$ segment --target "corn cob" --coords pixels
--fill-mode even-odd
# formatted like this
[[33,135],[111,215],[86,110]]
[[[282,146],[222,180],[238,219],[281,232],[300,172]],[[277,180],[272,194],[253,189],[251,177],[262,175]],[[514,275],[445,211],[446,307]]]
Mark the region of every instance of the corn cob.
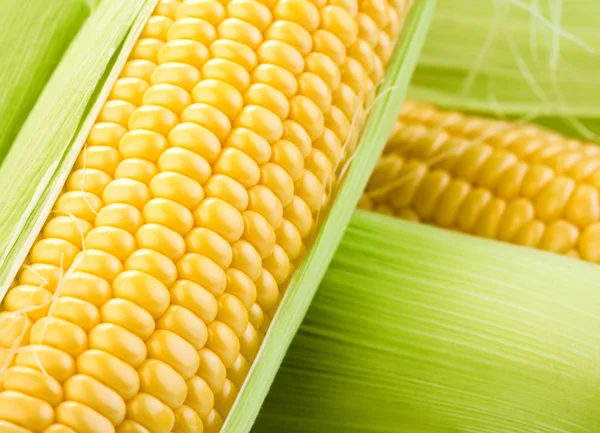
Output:
[[86,433],[157,433],[218,432],[233,405],[289,281],[310,244],[319,216],[332,195],[328,192],[352,142],[352,128],[357,112],[363,112],[392,52],[408,3],[403,0],[220,0],[161,0],[144,30],[100,114],[54,208],[19,275],[5,296],[0,315],[0,343],[3,350],[0,401],[1,432]]
[[369,209],[462,232],[576,257],[600,264],[600,147],[564,137],[539,127],[443,111],[424,103],[406,103],[382,157],[373,173],[360,206]]

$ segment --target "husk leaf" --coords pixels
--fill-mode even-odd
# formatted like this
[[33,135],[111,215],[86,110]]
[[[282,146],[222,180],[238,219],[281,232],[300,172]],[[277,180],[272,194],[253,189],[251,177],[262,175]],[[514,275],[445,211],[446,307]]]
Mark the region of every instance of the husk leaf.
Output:
[[598,65],[600,61],[600,36],[596,19],[600,14],[600,2],[573,0],[440,0],[439,4],[410,89],[409,97],[461,110],[531,120],[539,119],[540,123],[577,137],[596,138],[600,131],[600,106],[597,102],[600,97],[600,88],[597,84]]
[[67,176],[103,103],[112,84],[118,75],[145,22],[156,4],[156,0],[105,0],[96,7],[77,34],[47,83],[12,144],[0,172],[0,237],[4,241],[0,245],[0,298],[3,296],[24,259],[63,186]]
[[37,0],[1,0],[0,5],[0,84],[0,165],[21,127],[73,38],[90,13],[89,7],[84,0],[65,0],[59,1]]
[[588,433],[600,431],[600,350],[600,267],[585,262],[522,247],[481,239],[366,212],[356,213],[283,364],[252,433],[284,432],[289,433]]

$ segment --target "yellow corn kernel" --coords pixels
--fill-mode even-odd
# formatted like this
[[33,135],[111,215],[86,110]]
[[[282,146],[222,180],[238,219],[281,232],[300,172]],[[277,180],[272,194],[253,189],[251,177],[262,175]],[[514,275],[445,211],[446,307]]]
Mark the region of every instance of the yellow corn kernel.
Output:
[[242,238],[252,244],[263,259],[264,258],[271,255],[276,242],[275,231],[267,219],[257,212],[251,211],[246,211],[242,214],[244,221],[244,231]]
[[57,266],[39,263],[37,264],[29,264],[22,269],[18,279],[18,284],[38,286],[52,292],[54,292],[61,277],[61,269]]
[[119,326],[109,323],[102,323],[94,328],[89,334],[89,345],[91,349],[95,349],[103,351],[116,357],[136,368],[143,362],[146,357],[146,348],[143,341],[134,334]]
[[15,365],[27,367],[41,371],[51,376],[59,382],[63,382],[75,373],[75,364],[72,358],[66,353],[53,347],[44,345],[28,345],[25,349],[16,355]]
[[187,251],[197,253],[206,257],[212,260],[220,266],[225,269],[231,264],[233,254],[231,245],[222,237],[215,232],[205,228],[195,228],[187,235],[185,240]]
[[113,425],[117,425],[121,423],[125,416],[125,403],[121,397],[114,391],[97,380],[82,374],[78,374],[68,379],[63,385],[66,400],[80,403],[92,409],[100,414],[110,421]]
[[220,392],[226,379],[226,369],[223,362],[215,352],[207,348],[203,348],[198,353],[200,358],[200,362],[197,374],[209,385],[213,392]]
[[272,254],[263,260],[263,265],[265,270],[272,274],[274,278],[278,285],[284,283],[289,276],[290,268],[290,263],[289,258],[286,253],[281,246],[275,244]]
[[94,275],[104,279],[108,282],[112,282],[123,269],[123,265],[116,257],[109,253],[99,250],[90,249],[80,252],[76,258],[76,264],[70,269]]
[[257,293],[255,284],[249,276],[244,272],[234,268],[229,268],[226,272],[227,280],[226,293],[232,294],[240,300],[248,310],[249,310],[256,301]]
[[[225,1],[213,0],[160,0],[105,102],[52,212],[18,277],[4,298],[0,327],[9,329],[0,342],[1,348],[19,348],[0,381],[0,430],[10,432],[34,431],[44,433],[218,433],[232,407],[297,266],[306,253],[329,198],[335,194],[336,174],[353,151],[362,114],[372,98],[372,88],[380,81],[399,28],[406,0],[379,0],[375,3],[338,0]],[[539,242],[553,249],[571,248],[572,226],[555,223],[552,239],[540,236]],[[543,198],[549,218],[564,204]],[[542,187],[543,173],[528,180],[533,191]],[[588,216],[565,204],[580,225]],[[589,201],[590,191],[575,189],[580,201]],[[546,193],[572,188],[560,182]]]
[[5,311],[25,312],[30,319],[35,320],[45,317],[48,313],[53,295],[47,290],[39,286],[19,285],[13,288],[5,297],[4,304]]
[[39,431],[44,429],[54,422],[54,411],[51,405],[44,401],[16,391],[2,391],[0,394],[0,416],[4,421],[8,421],[33,431]]
[[249,322],[253,324],[257,329],[260,328],[264,320],[264,313],[262,309],[259,305],[255,303],[251,307],[249,311]]
[[47,402],[53,406],[59,405],[63,398],[63,390],[59,382],[51,376],[43,374],[42,372],[28,367],[18,366],[14,366],[6,370],[3,374],[3,385],[5,390],[16,391]]
[[107,302],[102,306],[100,311],[103,322],[111,323],[118,325],[135,334],[144,341],[151,336],[155,329],[155,322],[150,312],[139,305],[127,299],[113,298]]
[[135,235],[137,244],[141,248],[159,251],[166,256],[172,261],[175,262],[183,256],[185,252],[185,242],[182,236],[168,228],[158,224],[146,224],[139,228]]
[[191,408],[203,418],[207,416],[214,407],[214,396],[213,392],[206,381],[197,375],[188,380],[186,383],[187,387],[187,396],[185,402],[186,405]]
[[228,414],[234,402],[237,395],[238,391],[234,384],[230,381],[226,380],[225,384],[221,392],[215,395],[215,409],[221,414],[226,417]]
[[261,341],[261,339],[256,330],[252,324],[248,324],[240,340],[240,352],[248,361],[253,361],[256,354],[258,352]]
[[224,293],[218,298],[219,312],[216,319],[227,325],[239,338],[244,332],[248,323],[248,312],[245,306],[238,298],[233,295],[228,293]]
[[204,346],[208,337],[208,331],[205,323],[189,309],[178,305],[171,305],[168,309],[156,323],[157,329],[163,329],[168,330],[180,336],[193,346],[198,350]]
[[33,344],[41,344],[53,347],[63,351],[73,357],[76,357],[86,349],[88,345],[88,337],[83,329],[76,325],[67,321],[53,317],[48,316],[36,321],[31,328],[30,341]]
[[43,263],[66,268],[70,267],[76,256],[80,251],[76,246],[65,240],[57,238],[50,238],[46,239],[43,239],[35,244],[31,249],[29,257],[32,263]]
[[138,392],[140,385],[140,380],[136,371],[133,367],[116,357],[106,352],[99,350],[88,350],[78,357],[76,361],[78,373],[83,374],[96,379],[109,387],[115,391],[125,400],[129,400]]
[[249,199],[247,190],[236,180],[224,174],[214,174],[207,182],[205,186],[206,197],[219,199],[231,205],[240,212],[247,208]]
[[121,423],[115,432],[120,433],[149,433],[149,430],[144,427],[138,423],[134,421],[128,419]]
[[69,177],[65,186],[68,191],[75,191],[77,190],[91,193],[99,197],[102,196],[104,189],[112,179],[107,173],[96,169],[89,168],[87,169],[82,169],[74,171]]
[[185,207],[168,199],[154,198],[147,203],[142,210],[142,215],[146,223],[152,223],[162,225],[173,230],[183,236],[190,231],[194,224],[192,213]]
[[77,218],[73,216],[60,215],[49,220],[45,227],[42,236],[46,238],[56,238],[63,239],[73,244],[78,248],[82,247],[85,237],[92,228],[92,224],[80,218]]
[[260,178],[260,169],[253,159],[242,151],[234,148],[225,148],[213,166],[214,172],[227,176],[241,184],[246,190],[257,184]]
[[238,210],[225,201],[217,198],[208,198],[201,203],[194,213],[195,220],[198,226],[210,229],[220,235],[226,240],[231,243],[241,238],[244,228],[244,222],[242,217]]
[[173,62],[185,63],[200,69],[208,58],[208,50],[204,44],[192,40],[180,39],[181,40],[175,39],[169,41],[162,46],[158,54],[158,63],[161,64]]
[[201,185],[205,184],[209,178],[212,171],[211,167],[207,161],[199,155],[184,148],[173,147],[162,153],[158,162],[158,168],[164,172],[173,172],[178,173],[196,181]]
[[177,271],[173,262],[166,256],[156,251],[148,249],[138,249],[128,257],[125,263],[125,269],[130,270],[135,270],[153,277],[162,283],[164,286],[169,287],[177,280]]
[[164,362],[156,359],[147,359],[138,370],[140,378],[140,391],[156,397],[171,408],[174,409],[181,406],[185,400],[187,392],[187,387],[184,379],[170,366]]
[[245,357],[240,354],[237,359],[233,366],[227,370],[227,374],[231,381],[238,389],[242,386],[245,379],[248,373],[249,369],[249,364]]
[[208,325],[209,335],[206,347],[214,352],[222,360],[223,364],[226,368],[232,365],[239,354],[240,348],[240,342],[234,331],[227,325],[219,321],[215,321]]
[[200,417],[193,409],[188,406],[182,405],[174,411],[175,417],[174,431],[182,433],[195,433],[203,431],[203,426],[202,421]]
[[274,193],[269,189],[261,185],[257,185],[248,190],[249,198],[248,209],[256,212],[266,218],[272,227],[276,229],[280,226],[283,215],[283,206]]
[[114,426],[109,420],[91,408],[82,403],[67,401],[55,408],[56,418],[58,422],[69,427],[78,432],[86,433],[115,432]]
[[268,84],[259,82],[251,85],[244,94],[244,102],[248,105],[253,105],[260,106],[271,111],[281,119],[284,119],[288,116],[290,108],[290,104],[285,94],[280,90]]
[[151,75],[157,65],[153,62],[149,60],[143,59],[135,59],[127,61],[121,73],[120,77],[129,77],[138,78],[142,79],[147,82],[150,82]]
[[168,30],[173,23],[172,19],[168,16],[160,15],[150,17],[143,32],[143,37],[150,37],[162,40],[166,40]]
[[292,180],[297,181],[302,175],[304,167],[304,157],[298,147],[289,141],[285,140],[280,140],[273,145],[272,150],[271,162],[285,169],[292,179]]
[[216,409],[213,409],[203,422],[204,422],[205,433],[218,433],[221,429],[223,425],[223,420],[222,416],[218,413]]
[[164,361],[173,368],[185,379],[192,377],[197,370],[199,363],[199,359],[197,351],[184,339],[173,332],[161,329],[157,329],[146,343],[148,350],[148,356]]
[[52,307],[52,315],[56,317],[77,325],[86,332],[88,332],[100,322],[100,313],[94,305],[86,301],[72,297],[68,297],[62,296],[54,301]]
[[233,259],[231,264],[231,268],[239,270],[246,274],[250,279],[255,280],[259,276],[262,269],[262,260],[259,254],[253,246],[248,242],[242,239],[232,244],[233,255]]
[[172,304],[186,307],[200,318],[205,324],[213,321],[218,313],[218,304],[213,294],[199,285],[188,280],[179,280],[171,287],[170,292]]
[[196,283],[210,291],[214,296],[218,296],[225,290],[226,284],[226,277],[225,273],[221,267],[211,260],[201,255],[194,253],[188,253],[177,263],[178,269],[177,269],[179,276],[183,279],[188,280]]
[[383,156],[373,173],[363,199],[363,205],[410,220],[423,222],[480,236],[576,257],[600,264],[600,236],[596,235],[600,226],[600,184],[596,183],[598,146],[566,138],[537,127],[442,111],[426,104],[409,102],[404,107]]
[[[29,430],[21,427],[17,425],[7,421],[0,421],[0,428],[2,428],[2,431],[8,433],[28,433],[31,431]],[[50,430],[46,429],[43,431],[46,432]]]
[[61,424],[53,424],[44,430],[42,433],[75,433],[75,431],[69,427],[66,426]]

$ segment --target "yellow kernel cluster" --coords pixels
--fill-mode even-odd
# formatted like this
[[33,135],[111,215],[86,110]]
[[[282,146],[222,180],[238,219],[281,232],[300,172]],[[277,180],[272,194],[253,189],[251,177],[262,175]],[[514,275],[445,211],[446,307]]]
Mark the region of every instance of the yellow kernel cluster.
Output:
[[97,120],[53,210],[19,275],[4,299],[0,316],[0,430],[4,433],[218,433],[237,396],[285,290],[309,243],[319,214],[330,196],[326,191],[340,165],[356,112],[365,106],[375,85],[381,80],[409,2],[401,0],[162,0],[146,25]]
[[416,221],[428,223],[462,232],[568,255],[600,264],[600,150],[598,146],[567,138],[538,127],[443,111],[423,103],[406,103],[384,153],[370,179],[361,207]]

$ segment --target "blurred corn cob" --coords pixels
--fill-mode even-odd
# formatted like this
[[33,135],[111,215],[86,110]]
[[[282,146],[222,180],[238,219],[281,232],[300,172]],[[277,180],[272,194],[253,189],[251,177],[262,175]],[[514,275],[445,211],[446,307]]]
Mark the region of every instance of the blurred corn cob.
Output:
[[471,234],[581,258],[600,264],[600,150],[598,146],[571,139],[536,126],[467,115],[456,112],[441,110],[423,103],[406,103],[382,157],[373,173],[361,203],[361,207]]

